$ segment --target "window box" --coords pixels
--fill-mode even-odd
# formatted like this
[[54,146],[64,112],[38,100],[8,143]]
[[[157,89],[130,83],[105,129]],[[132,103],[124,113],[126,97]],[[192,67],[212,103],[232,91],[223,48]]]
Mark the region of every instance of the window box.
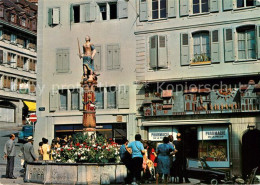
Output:
[[211,64],[211,61],[199,61],[197,62],[191,62],[190,65],[200,65],[207,64]]

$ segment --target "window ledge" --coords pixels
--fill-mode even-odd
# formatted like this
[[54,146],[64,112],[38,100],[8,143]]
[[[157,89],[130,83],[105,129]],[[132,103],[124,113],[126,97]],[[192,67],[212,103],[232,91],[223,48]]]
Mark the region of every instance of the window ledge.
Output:
[[233,11],[235,12],[245,10],[246,11],[247,10],[251,10],[257,7],[255,6],[250,6],[248,7],[234,8]]
[[200,16],[211,16],[213,15],[209,12],[205,12],[205,13],[191,14],[187,17],[190,18],[194,18]]
[[205,65],[210,65],[211,63],[211,61],[204,61],[200,62],[192,62],[191,61],[190,66]]
[[56,72],[58,71],[54,72],[54,75],[61,75],[72,74],[72,71],[64,72]]
[[168,22],[168,18],[164,18],[162,19],[150,19],[147,21],[148,23],[159,22]]
[[168,68],[164,68],[158,69],[154,68],[154,69],[151,68],[146,71],[149,72],[153,72],[166,71],[170,71],[170,70],[169,66]]
[[238,60],[233,62],[234,65],[246,64],[259,63],[257,59],[249,59],[247,60]]

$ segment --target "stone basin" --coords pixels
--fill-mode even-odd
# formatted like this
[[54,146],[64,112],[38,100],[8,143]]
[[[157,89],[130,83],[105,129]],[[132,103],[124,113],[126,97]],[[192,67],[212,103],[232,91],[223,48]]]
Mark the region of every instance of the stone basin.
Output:
[[25,181],[28,182],[46,184],[118,184],[123,183],[125,178],[127,174],[127,170],[125,166],[121,163],[55,163],[51,161],[40,161],[38,162],[28,163],[26,167]]

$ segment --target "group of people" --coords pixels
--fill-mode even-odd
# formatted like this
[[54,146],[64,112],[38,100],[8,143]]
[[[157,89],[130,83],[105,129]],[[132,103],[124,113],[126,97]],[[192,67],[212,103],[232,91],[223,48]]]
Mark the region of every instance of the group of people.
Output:
[[146,182],[151,182],[156,181],[156,183],[162,182],[166,183],[170,182],[183,183],[183,177],[186,183],[190,182],[186,175],[186,158],[184,154],[183,148],[183,144],[180,132],[177,135],[177,141],[175,141],[172,135],[163,138],[162,144],[158,144],[158,147],[156,142],[146,141],[147,140],[142,141],[140,133],[135,135],[135,141],[129,143],[125,137],[123,140],[123,144],[120,149],[120,154],[121,160],[125,165],[128,170],[128,175],[125,180],[127,184],[133,182],[137,183]]

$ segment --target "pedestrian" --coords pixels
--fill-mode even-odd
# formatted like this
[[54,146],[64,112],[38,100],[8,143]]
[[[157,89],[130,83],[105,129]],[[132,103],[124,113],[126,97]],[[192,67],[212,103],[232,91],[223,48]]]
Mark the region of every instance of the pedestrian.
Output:
[[42,148],[43,160],[50,160],[50,145],[48,143],[48,139],[44,138],[42,138],[43,143]]
[[39,146],[38,150],[39,160],[43,160],[43,156],[42,149],[43,142],[39,142]]
[[68,144],[67,135],[63,135],[62,138],[61,140],[60,138],[60,146],[63,147]]
[[183,178],[184,178],[186,183],[190,183],[189,179],[187,178],[186,169],[186,162],[187,164],[186,157],[184,151],[184,145],[182,140],[181,133],[177,133],[177,141],[174,141],[173,144],[174,144],[177,151],[178,151],[175,156],[176,160],[175,158],[174,167],[176,168],[176,172],[179,180],[179,183],[183,183]]
[[141,142],[141,136],[140,134],[136,134],[135,137],[135,141],[134,141],[129,144],[128,143],[128,148],[131,148],[132,152],[132,156],[133,172],[134,179],[133,180],[134,182],[139,183],[141,182],[141,175],[143,160],[143,154],[145,153],[143,144]]
[[15,179],[17,178],[13,175],[14,165],[14,160],[16,153],[15,148],[15,144],[14,139],[15,141],[15,136],[16,135],[12,134],[8,137],[11,138],[5,143],[4,152],[4,158],[7,159],[6,174],[6,178]]
[[[176,158],[175,159],[175,154],[174,154],[170,156],[171,168],[170,170],[169,181],[173,183],[176,182],[177,176],[176,169],[174,165],[174,162]],[[169,144],[173,146],[174,149],[176,149],[174,144],[173,143],[174,139],[173,135],[170,135],[168,136],[169,140]]]
[[122,139],[123,144],[120,148],[120,156],[121,160],[124,164],[126,167],[128,171],[127,178],[126,176],[125,182],[126,184],[130,184],[131,183],[133,179],[132,178],[132,158],[131,154],[132,152],[130,148],[127,148],[128,142],[129,141],[125,138]]
[[170,155],[176,153],[176,152],[173,147],[173,146],[169,144],[169,139],[168,137],[164,137],[163,140],[163,144],[161,144],[157,147],[156,151],[158,156],[157,173],[159,174],[159,182],[162,181],[162,176],[164,176],[164,183],[168,183],[168,174],[170,174],[170,166],[171,168]]

